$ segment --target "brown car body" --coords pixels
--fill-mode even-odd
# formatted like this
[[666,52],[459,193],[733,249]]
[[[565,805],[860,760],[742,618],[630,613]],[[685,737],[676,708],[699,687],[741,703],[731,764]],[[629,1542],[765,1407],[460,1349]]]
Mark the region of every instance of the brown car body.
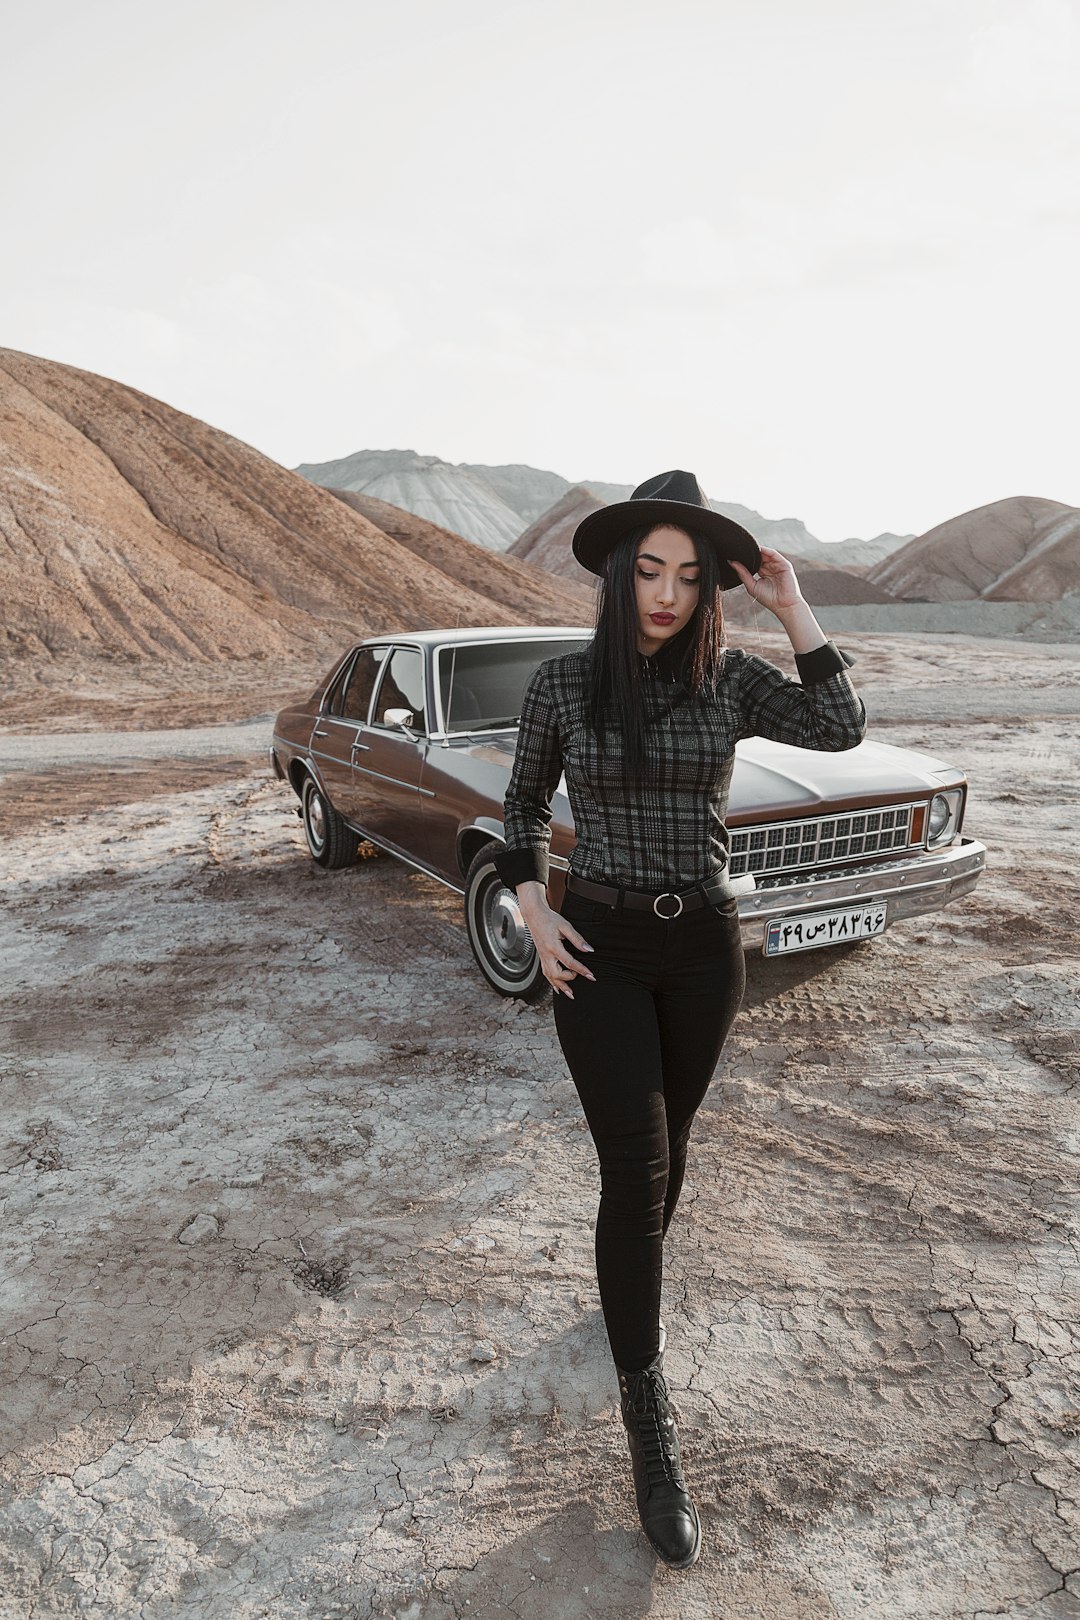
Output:
[[[541,993],[535,958],[513,894],[497,879],[491,858],[503,842],[503,801],[516,745],[516,716],[467,730],[456,717],[448,727],[444,686],[462,648],[462,659],[506,655],[528,669],[558,652],[587,643],[593,632],[583,627],[512,627],[413,632],[370,638],[353,646],[305,701],[283,709],[276,718],[270,753],[273,770],[296,791],[310,851],[323,866],[347,865],[361,836],[465,895],[470,941],[489,982],[506,995]],[[968,785],[962,772],[938,758],[871,740],[838,754],[820,753],[754,738],[737,745],[727,821],[732,840],[730,870],[738,885],[744,945],[787,949],[834,943],[832,936],[798,946],[814,919],[851,907],[879,907],[884,927],[903,917],[933,911],[975,888],[985,865],[985,846],[961,833]],[[557,907],[575,835],[562,781],[553,800],[550,897]],[[387,670],[410,672],[412,697],[409,709],[386,699],[402,695]],[[348,696],[378,662],[374,685],[359,707]],[[932,824],[948,811],[944,831],[935,841]]]

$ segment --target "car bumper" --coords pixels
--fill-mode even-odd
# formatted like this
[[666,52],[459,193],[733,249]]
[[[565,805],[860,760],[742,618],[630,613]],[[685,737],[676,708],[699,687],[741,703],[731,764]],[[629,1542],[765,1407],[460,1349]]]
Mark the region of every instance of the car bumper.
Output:
[[853,904],[888,904],[887,927],[904,918],[938,910],[976,887],[986,865],[986,848],[979,841],[963,838],[945,850],[885,866],[855,868],[830,878],[813,877],[803,881],[782,881],[773,886],[758,886],[753,892],[739,897],[739,911],[744,949],[763,949],[766,925],[774,918],[800,917]]

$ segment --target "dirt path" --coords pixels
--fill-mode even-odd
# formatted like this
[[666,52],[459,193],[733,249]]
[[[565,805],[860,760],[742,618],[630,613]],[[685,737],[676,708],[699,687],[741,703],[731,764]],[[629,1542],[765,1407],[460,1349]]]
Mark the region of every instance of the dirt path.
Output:
[[[716,1619],[1057,1620],[1080,1616],[1077,1039],[1076,886],[1080,719],[1018,720],[999,689],[997,711],[952,723],[940,748],[972,774],[971,828],[991,846],[984,887],[939,918],[901,925],[870,945],[769,963],[752,957],[746,1006],[696,1125],[684,1198],[666,1247],[668,1367],[706,1538],[702,1561],[686,1576],[657,1567],[639,1534],[592,1266],[596,1163],[546,1010],[522,1009],[489,993],[472,965],[455,894],[384,857],[329,876],[308,861],[288,793],[252,761],[205,760],[198,783],[158,764],[11,776],[0,782],[4,1089],[3,1465],[0,1469],[0,1616],[227,1620],[395,1617],[400,1620]],[[887,740],[932,746],[932,727],[895,718]]]
[[120,730],[50,734],[17,734],[0,732],[0,772],[37,771],[55,766],[88,765],[100,768],[152,761],[171,763],[177,760],[262,757],[265,761],[273,730],[273,716],[261,716],[241,724],[184,729],[173,728],[142,731]]

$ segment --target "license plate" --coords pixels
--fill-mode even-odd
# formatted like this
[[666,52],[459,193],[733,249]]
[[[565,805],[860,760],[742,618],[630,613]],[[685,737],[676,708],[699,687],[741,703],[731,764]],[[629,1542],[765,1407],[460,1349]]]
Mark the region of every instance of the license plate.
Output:
[[887,922],[887,903],[771,920],[766,927],[763,951],[767,956],[800,951],[866,938],[884,932]]

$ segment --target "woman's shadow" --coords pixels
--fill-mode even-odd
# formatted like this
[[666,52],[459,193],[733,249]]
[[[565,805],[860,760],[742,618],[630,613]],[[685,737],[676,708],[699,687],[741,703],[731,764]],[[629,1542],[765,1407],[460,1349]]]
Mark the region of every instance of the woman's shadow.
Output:
[[655,1613],[659,1587],[688,1578],[660,1563],[646,1541],[638,1518],[629,1456],[601,1313],[596,1309],[577,1316],[560,1333],[505,1361],[476,1383],[458,1421],[469,1424],[477,1452],[502,1452],[505,1481],[496,1472],[488,1489],[494,1496],[476,1503],[480,1525],[495,1511],[501,1524],[515,1532],[479,1556],[470,1568],[464,1559],[472,1537],[463,1538],[463,1565],[453,1580],[426,1594],[416,1611],[421,1620],[459,1620],[466,1615],[493,1620],[641,1620]]

